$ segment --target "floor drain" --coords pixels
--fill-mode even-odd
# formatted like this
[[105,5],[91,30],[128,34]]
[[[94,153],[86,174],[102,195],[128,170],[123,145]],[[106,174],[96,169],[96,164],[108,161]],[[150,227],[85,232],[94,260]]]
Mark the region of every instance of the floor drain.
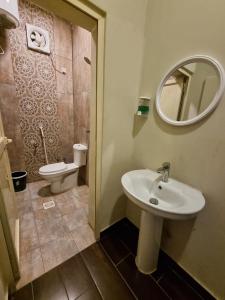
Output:
[[149,201],[151,204],[158,205],[158,199],[154,198],[151,198]]
[[44,209],[48,209],[54,207],[55,207],[55,202],[53,200],[43,203],[43,207]]

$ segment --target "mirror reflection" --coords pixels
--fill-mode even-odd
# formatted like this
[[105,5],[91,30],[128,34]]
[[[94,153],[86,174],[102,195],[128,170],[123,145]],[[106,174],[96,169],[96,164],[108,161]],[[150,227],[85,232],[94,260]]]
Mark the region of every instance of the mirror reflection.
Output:
[[175,71],[170,77],[164,84],[161,95],[160,100],[160,107],[165,116],[170,119],[176,121],[183,121],[192,119],[203,112],[211,103],[218,89],[220,84],[218,71],[214,66],[208,63],[204,62],[196,62],[187,64],[186,64]]

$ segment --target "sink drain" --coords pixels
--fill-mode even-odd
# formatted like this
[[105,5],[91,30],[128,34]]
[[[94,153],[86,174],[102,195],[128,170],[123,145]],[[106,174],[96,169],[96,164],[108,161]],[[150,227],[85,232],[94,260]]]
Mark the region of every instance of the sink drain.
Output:
[[151,204],[158,205],[158,199],[154,198],[151,198],[149,201]]

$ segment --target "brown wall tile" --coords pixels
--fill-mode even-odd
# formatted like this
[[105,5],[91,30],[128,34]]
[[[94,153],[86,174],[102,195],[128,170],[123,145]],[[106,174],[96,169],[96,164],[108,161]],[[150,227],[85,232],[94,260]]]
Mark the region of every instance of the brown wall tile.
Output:
[[[90,128],[89,119],[90,93],[91,81],[91,66],[85,62],[84,58],[85,56],[91,59],[91,34],[84,29],[77,26],[73,26],[73,77],[74,99],[74,116],[75,120],[74,135],[76,143],[89,144],[89,133]],[[88,182],[88,176],[86,167],[82,167],[82,170],[80,170],[79,174],[84,181]]]
[[63,157],[69,162],[73,162],[73,155],[74,133],[74,124],[73,103],[73,95],[65,94],[58,94],[58,117],[61,122],[62,126],[61,131],[62,153]]
[[[91,73],[91,68],[84,60],[84,56],[91,57],[91,34],[84,29],[77,27],[72,28],[71,24],[25,0],[19,0],[19,8],[21,19],[20,26],[12,31],[0,32],[0,44],[4,47],[5,54],[0,57],[0,79],[1,91],[0,108],[2,113],[5,130],[8,137],[13,139],[13,144],[9,145],[9,154],[12,170],[26,169],[28,173],[28,181],[40,180],[38,172],[39,168],[46,163],[39,126],[42,125],[46,139],[46,143],[49,162],[53,163],[64,158],[69,162],[73,161],[73,147],[74,142],[88,144],[89,116],[89,96]],[[39,26],[49,31],[51,52],[50,56],[30,50],[27,46],[25,26],[26,22]],[[66,74],[61,74],[62,67],[66,69]]]
[[18,100],[16,94],[15,86],[8,84],[0,83],[0,109],[4,126],[5,135],[14,141],[8,145],[8,153],[10,158],[10,162],[12,171],[24,169],[25,165],[24,166],[24,161],[19,158],[23,155],[23,150],[24,152],[20,129],[20,125],[18,113]]
[[54,26],[55,46],[55,52],[56,54],[72,60],[72,41],[71,30],[71,26],[69,23],[62,19],[56,16],[54,18]]
[[14,80],[12,64],[11,53],[9,46],[8,40],[6,36],[6,31],[2,29],[0,29],[0,44],[2,48],[4,51],[4,55],[0,55],[0,81],[1,83],[5,83],[14,84]]
[[[57,84],[57,91],[58,93],[69,94],[73,94],[73,77],[72,62],[73,61],[58,55],[56,55],[55,58],[56,63],[56,67],[58,71],[56,72]],[[66,72],[66,74],[63,74],[61,73],[64,68]]]

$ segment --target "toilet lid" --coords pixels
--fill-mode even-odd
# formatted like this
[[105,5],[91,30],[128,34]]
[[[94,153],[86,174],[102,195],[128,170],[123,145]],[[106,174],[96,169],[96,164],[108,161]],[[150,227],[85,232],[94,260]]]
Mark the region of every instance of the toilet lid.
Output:
[[66,164],[64,162],[60,162],[60,163],[49,164],[42,167],[41,167],[39,171],[43,173],[54,173],[62,171],[66,169]]
[[89,148],[85,145],[81,144],[74,144],[73,147],[74,150],[86,150]]

